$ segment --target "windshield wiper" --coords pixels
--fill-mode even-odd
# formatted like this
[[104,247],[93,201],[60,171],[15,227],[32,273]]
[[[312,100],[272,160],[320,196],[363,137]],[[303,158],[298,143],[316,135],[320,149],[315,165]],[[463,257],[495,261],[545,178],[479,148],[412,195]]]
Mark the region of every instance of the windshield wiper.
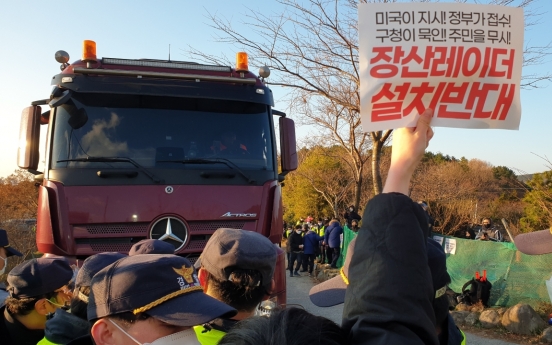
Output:
[[132,159],[127,157],[97,157],[89,156],[85,158],[66,159],[64,160],[58,160],[57,163],[66,162],[125,162],[131,164],[137,168],[147,176],[155,183],[160,183],[163,181],[147,170],[141,165]]
[[256,181],[252,179],[239,168],[235,163],[228,159],[224,158],[214,158],[210,159],[200,158],[196,159],[172,160],[159,160],[156,162],[167,162],[187,164],[214,164],[212,163],[224,164],[236,171],[241,175],[247,180],[249,184],[254,184]]

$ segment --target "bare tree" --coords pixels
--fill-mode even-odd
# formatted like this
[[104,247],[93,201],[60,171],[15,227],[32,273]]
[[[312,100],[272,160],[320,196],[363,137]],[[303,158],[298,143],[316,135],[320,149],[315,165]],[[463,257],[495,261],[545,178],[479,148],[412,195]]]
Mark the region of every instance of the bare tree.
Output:
[[326,202],[333,210],[334,216],[338,218],[340,207],[344,206],[350,196],[352,182],[354,181],[348,173],[346,166],[347,161],[343,159],[344,150],[340,147],[332,147],[330,148],[319,146],[311,149],[302,151],[302,157],[300,157],[300,168],[295,172],[308,181],[311,186],[317,193],[321,195]]
[[[356,7],[340,1],[318,0],[307,1],[306,5],[294,0],[280,0],[285,9],[283,13],[274,16],[252,11],[247,16],[253,35],[235,30],[229,21],[214,15],[209,15],[210,25],[222,34],[217,37],[218,41],[234,44],[249,52],[252,63],[259,65],[265,65],[275,72],[271,78],[271,84],[288,88],[289,107],[301,124],[316,126],[326,146],[339,145],[346,150],[350,158],[349,163],[354,179],[354,203],[357,208],[360,200],[367,162],[372,158],[372,172],[376,194],[380,192],[382,184],[379,169],[379,162],[381,149],[391,132],[364,133],[361,128],[359,87],[360,83],[358,67],[358,41]],[[190,47],[189,54],[211,62],[220,62],[216,59]]]
[[[216,39],[220,42],[228,43],[249,52],[251,62],[259,66],[265,65],[275,72],[271,77],[271,84],[288,89],[289,108],[303,124],[316,126],[326,145],[340,145],[348,152],[355,185],[354,205],[359,206],[366,165],[370,160],[374,194],[381,194],[382,184],[380,164],[382,149],[391,134],[392,130],[363,133],[360,122],[359,65],[357,6],[358,2],[396,2],[392,0],[277,0],[283,7],[283,12],[276,14],[268,14],[257,11],[250,11],[245,14],[245,24],[250,30],[236,30],[228,19],[212,14],[208,14],[209,25],[218,32]],[[524,65],[539,64],[550,52],[550,45],[543,47],[527,47],[524,57]],[[523,87],[529,88],[538,87],[542,81],[551,81],[551,73],[525,76]],[[489,0],[485,3],[516,6],[528,8],[535,0]],[[187,54],[204,61],[220,63],[221,60],[190,47]],[[538,18],[540,13],[527,11],[529,18]]]

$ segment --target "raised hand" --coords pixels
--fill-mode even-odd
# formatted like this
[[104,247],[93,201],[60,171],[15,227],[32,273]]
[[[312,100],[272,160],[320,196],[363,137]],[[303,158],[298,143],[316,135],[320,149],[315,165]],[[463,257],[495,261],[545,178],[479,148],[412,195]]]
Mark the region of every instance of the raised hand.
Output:
[[383,191],[384,193],[397,192],[408,195],[410,180],[426,149],[433,135],[433,131],[430,126],[431,120],[433,116],[433,109],[427,109],[419,116],[416,128],[404,128],[396,129],[393,134],[393,139],[391,163],[387,179]]

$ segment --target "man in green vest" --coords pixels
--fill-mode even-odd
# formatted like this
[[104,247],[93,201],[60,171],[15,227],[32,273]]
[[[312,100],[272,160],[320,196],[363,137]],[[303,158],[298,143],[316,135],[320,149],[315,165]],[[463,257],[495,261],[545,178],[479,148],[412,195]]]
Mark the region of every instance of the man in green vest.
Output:
[[[324,237],[326,225],[323,220],[322,218],[318,218],[318,222],[315,226],[317,230],[316,232],[318,236]],[[325,254],[322,240],[319,245],[318,252],[318,258],[317,258],[319,263],[324,263],[325,259]]]
[[199,280],[206,294],[217,299],[238,310],[238,314],[230,319],[216,319],[208,323],[194,327],[197,338],[202,345],[216,345],[230,328],[239,321],[255,315],[257,305],[269,296],[274,289],[274,282],[273,278],[277,259],[277,252],[273,243],[262,235],[254,232],[237,229],[220,228],[216,231],[208,241],[204,250],[195,265],[198,270]]

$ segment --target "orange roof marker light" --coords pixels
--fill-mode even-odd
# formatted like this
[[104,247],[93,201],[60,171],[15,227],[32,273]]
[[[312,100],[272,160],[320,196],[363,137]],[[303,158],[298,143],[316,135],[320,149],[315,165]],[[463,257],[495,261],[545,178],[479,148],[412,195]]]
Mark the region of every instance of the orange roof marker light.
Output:
[[83,43],[82,61],[87,62],[88,64],[88,68],[90,68],[90,63],[93,62],[97,62],[96,49],[96,42],[91,40],[84,40]]
[[248,70],[248,57],[247,53],[243,52],[238,52],[236,55],[236,71],[239,72],[247,72]]

